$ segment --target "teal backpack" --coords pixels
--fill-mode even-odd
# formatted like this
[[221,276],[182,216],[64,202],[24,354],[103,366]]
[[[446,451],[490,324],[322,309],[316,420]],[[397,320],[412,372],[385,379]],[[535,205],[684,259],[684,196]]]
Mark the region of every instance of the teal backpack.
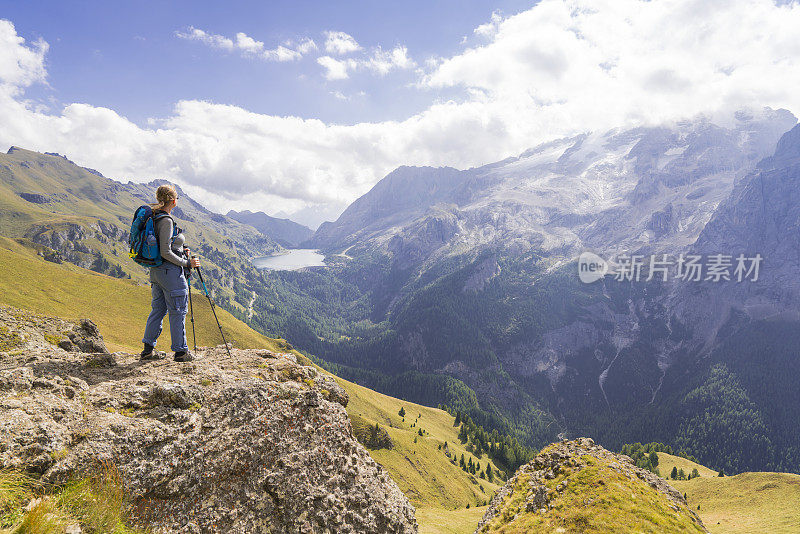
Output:
[[[148,205],[142,205],[135,211],[132,222],[129,240],[130,249],[129,256],[138,264],[149,267],[160,266],[163,261],[159,249],[159,242],[156,227],[156,222],[164,217],[171,217],[167,213],[161,212],[157,213]],[[173,222],[173,236],[177,234],[177,227]]]

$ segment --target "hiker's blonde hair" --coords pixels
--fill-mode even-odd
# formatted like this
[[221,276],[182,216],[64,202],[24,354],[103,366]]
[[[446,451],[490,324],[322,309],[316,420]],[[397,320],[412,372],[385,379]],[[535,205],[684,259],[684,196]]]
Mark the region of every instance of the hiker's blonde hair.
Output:
[[177,193],[175,189],[172,185],[160,185],[156,191],[156,197],[157,203],[151,205],[151,207],[155,209],[159,209],[163,210],[165,206],[173,200],[177,200]]

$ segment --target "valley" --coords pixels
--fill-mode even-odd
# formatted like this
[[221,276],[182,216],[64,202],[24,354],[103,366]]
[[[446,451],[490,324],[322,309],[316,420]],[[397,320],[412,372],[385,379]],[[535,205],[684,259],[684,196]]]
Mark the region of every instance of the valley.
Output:
[[[303,247],[207,209],[187,196],[175,217],[193,239],[228,338],[235,346],[287,351],[338,381],[352,400],[346,409],[354,432],[418,510],[422,532],[472,532],[493,495],[526,459],[507,450],[498,462],[459,435],[456,413],[498,438],[535,451],[559,439],[589,436],[612,451],[626,443],[660,441],[732,476],[714,479],[698,466],[701,478],[675,482],[712,532],[746,532],[755,509],[777,533],[796,518],[788,511],[797,500],[791,473],[799,472],[797,421],[800,398],[791,380],[800,370],[796,354],[799,308],[795,284],[797,239],[800,129],[785,112],[766,110],[759,116],[737,116],[734,126],[721,127],[700,119],[660,128],[608,132],[555,141],[506,161],[471,170],[400,167],[314,235],[286,224]],[[0,287],[3,304],[68,318],[92,317],[113,351],[136,352],[141,340],[136,324],[147,315],[150,300],[145,271],[126,258],[126,220],[159,182],[121,184],[79,167],[63,157],[14,148],[0,158]],[[766,259],[759,279],[753,284],[720,283],[632,282],[607,277],[590,285],[579,282],[575,260],[584,248],[601,254],[760,253]],[[198,289],[194,303],[199,347],[221,343],[206,300]],[[273,269],[257,269],[252,256],[293,261]],[[462,456],[475,472],[458,465]],[[747,500],[753,491],[765,498]]]
[[[347,411],[357,436],[361,435],[358,430],[377,424],[389,435],[391,447],[369,448],[369,454],[386,469],[414,506],[421,534],[466,534],[472,532],[487,509],[486,504],[504,481],[498,477],[492,482],[469,474],[450,462],[450,458],[464,455],[484,467],[492,461],[472,455],[458,437],[458,428],[448,412],[381,394],[333,375],[349,396]],[[139,346],[139,334],[136,326],[146,314],[148,292],[142,286],[66,264],[58,265],[46,261],[28,249],[7,238],[0,238],[0,304],[16,306],[40,314],[57,314],[67,318],[89,317],[99,325],[109,347],[114,351],[135,352]],[[674,464],[688,473],[693,468],[699,469],[700,477],[689,481],[670,481],[680,492],[686,492],[691,507],[701,506],[699,514],[712,533],[767,532],[790,532],[798,520],[796,503],[800,502],[800,482],[797,475],[777,473],[748,473],[720,478],[715,471],[680,457],[658,452],[660,470],[666,477]],[[287,351],[287,341],[263,337],[225,312],[219,311],[226,335],[238,347],[250,347],[278,352]],[[195,309],[200,345],[209,347],[220,343],[208,306],[198,302]],[[300,362],[311,363],[302,353],[290,349]],[[445,443],[451,457],[438,447]],[[22,273],[36,273],[26,279]],[[402,407],[406,417],[397,414]]]

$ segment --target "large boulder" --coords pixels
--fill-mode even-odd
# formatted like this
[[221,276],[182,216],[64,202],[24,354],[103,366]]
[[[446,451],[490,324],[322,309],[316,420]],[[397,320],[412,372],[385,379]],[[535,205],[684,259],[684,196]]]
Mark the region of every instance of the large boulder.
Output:
[[66,351],[52,344],[30,347],[22,343],[20,350],[4,354],[0,374],[0,468],[23,469],[49,483],[59,483],[111,466],[120,474],[133,507],[133,522],[156,532],[214,532],[417,533],[414,507],[382,468],[355,439],[345,409],[347,393],[330,377],[312,367],[298,364],[295,355],[264,350],[233,350],[229,359],[223,346],[199,351],[199,359],[187,364],[165,360],[142,363],[131,354],[95,355]]

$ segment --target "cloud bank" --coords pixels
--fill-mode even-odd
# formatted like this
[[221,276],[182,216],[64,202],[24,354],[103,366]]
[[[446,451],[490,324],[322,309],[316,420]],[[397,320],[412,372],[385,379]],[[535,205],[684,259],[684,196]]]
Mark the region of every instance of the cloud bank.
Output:
[[[336,125],[311,118],[270,116],[236,107],[198,101],[179,101],[169,116],[155,119],[153,128],[136,125],[112,110],[87,104],[70,104],[56,114],[42,112],[24,99],[24,89],[34,83],[46,83],[46,42],[25,43],[9,21],[0,21],[0,144],[65,153],[72,159],[118,179],[148,180],[158,176],[174,180],[219,211],[245,208],[272,212],[337,212],[398,165],[448,165],[464,168],[502,159],[546,140],[583,131],[663,122],[703,113],[722,114],[745,107],[784,107],[800,115],[800,6],[796,3],[778,5],[769,0],[733,0],[722,4],[706,0],[544,0],[528,11],[505,18],[497,14],[474,31],[480,42],[451,57],[433,58],[419,68],[416,90],[430,92],[432,103],[427,109],[404,120]],[[323,66],[329,79],[341,79],[360,69],[381,73],[413,64],[406,49],[376,50],[360,57],[335,57],[355,51],[326,42]],[[204,34],[191,37],[223,49],[249,54],[264,54],[263,43]],[[440,101],[441,90],[461,92],[462,98]]]

